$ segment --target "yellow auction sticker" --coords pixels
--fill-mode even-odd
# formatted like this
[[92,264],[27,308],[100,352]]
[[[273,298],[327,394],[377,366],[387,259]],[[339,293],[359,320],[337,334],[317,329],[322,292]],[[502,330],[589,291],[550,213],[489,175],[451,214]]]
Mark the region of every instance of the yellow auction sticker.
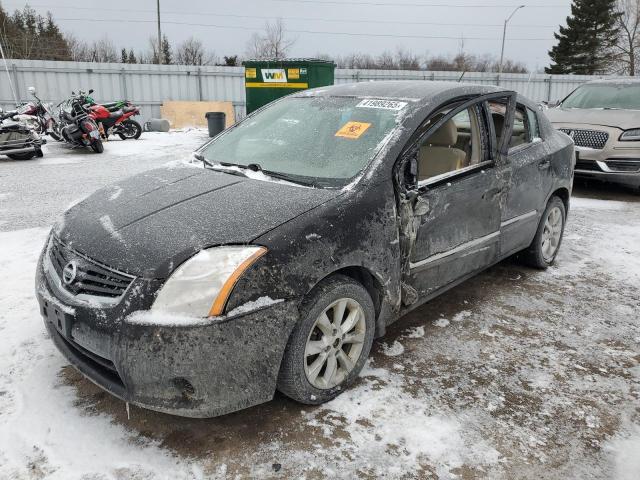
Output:
[[336,132],[335,137],[342,137],[352,139],[358,139],[371,125],[371,123],[367,123],[359,122],[349,121],[342,127]]

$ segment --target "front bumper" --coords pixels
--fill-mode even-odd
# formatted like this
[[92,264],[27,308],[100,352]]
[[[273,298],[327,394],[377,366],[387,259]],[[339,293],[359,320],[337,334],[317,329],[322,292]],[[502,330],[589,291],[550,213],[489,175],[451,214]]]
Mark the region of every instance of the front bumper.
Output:
[[[40,259],[37,272],[36,292],[46,328],[56,346],[75,367],[93,382],[124,401],[157,411],[188,417],[211,417],[225,414],[271,400],[275,392],[278,372],[285,346],[298,317],[297,303],[293,301],[284,301],[249,313],[192,326],[142,325],[128,322],[121,306],[98,308],[71,304],[58,298],[49,284]],[[136,291],[135,297],[149,297],[133,284],[131,291]],[[124,297],[122,304],[135,304],[135,299]],[[129,311],[139,309],[139,305]]]
[[627,142],[619,141],[620,136],[624,131],[617,128],[597,125],[571,124],[554,123],[555,128],[571,131],[575,131],[587,129],[606,133],[608,141],[600,148],[591,148],[575,145],[578,156],[574,173],[576,177],[591,179],[619,184],[634,188],[640,187],[640,142]]

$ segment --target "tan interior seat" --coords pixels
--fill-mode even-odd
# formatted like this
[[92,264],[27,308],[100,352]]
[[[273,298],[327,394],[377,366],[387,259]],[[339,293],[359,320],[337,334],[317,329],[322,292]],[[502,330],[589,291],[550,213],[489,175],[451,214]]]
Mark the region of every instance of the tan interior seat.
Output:
[[466,158],[466,153],[462,150],[454,147],[457,142],[458,133],[457,128],[453,120],[449,120],[428,138],[426,144],[420,147],[418,160],[419,166],[419,180],[423,180],[432,177],[463,168]]

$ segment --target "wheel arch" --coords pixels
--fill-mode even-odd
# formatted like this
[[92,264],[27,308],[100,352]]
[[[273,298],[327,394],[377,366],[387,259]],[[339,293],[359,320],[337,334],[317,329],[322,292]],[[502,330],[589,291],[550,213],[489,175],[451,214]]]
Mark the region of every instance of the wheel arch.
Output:
[[569,210],[570,202],[570,193],[568,189],[564,187],[561,187],[556,189],[551,193],[547,199],[546,205],[553,196],[557,196],[561,199],[564,205],[565,209],[565,213],[568,214]]

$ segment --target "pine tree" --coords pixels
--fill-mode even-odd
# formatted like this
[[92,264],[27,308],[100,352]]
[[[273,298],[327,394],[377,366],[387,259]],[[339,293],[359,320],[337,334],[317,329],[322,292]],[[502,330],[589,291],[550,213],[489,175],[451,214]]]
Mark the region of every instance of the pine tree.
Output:
[[43,17],[26,5],[22,11],[17,10],[9,17],[0,4],[0,38],[7,57],[18,59],[67,60],[71,60],[71,52],[69,44],[54,21],[50,13]]
[[567,27],[560,26],[559,33],[554,34],[558,42],[549,53],[551,59],[553,63],[545,69],[545,73],[556,74],[582,74],[586,75],[606,73],[611,67],[613,62],[612,50],[616,44],[618,35],[616,0],[573,0],[571,7],[571,16],[567,17]]
[[129,51],[127,63],[131,64],[135,64],[138,63],[137,59],[134,53],[133,49],[132,49]]
[[121,62],[119,63],[128,63],[128,56],[126,48],[122,48],[121,51]]
[[162,63],[168,65],[173,63],[172,52],[170,44],[166,35],[163,35],[161,47],[162,55]]

